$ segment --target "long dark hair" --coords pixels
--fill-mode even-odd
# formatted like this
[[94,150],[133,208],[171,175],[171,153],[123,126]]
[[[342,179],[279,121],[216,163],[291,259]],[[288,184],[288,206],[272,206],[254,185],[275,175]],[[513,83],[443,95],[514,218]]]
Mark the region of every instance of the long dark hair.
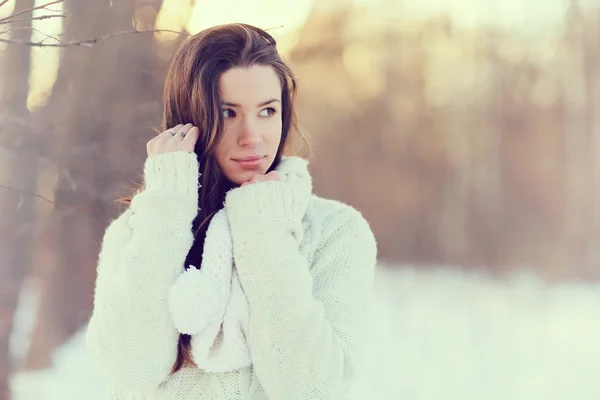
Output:
[[[193,266],[200,268],[204,241],[209,221],[223,205],[226,192],[234,185],[221,174],[214,156],[215,149],[222,136],[223,118],[218,84],[220,76],[231,68],[259,65],[272,67],[280,79],[282,91],[282,133],[280,145],[271,168],[275,168],[290,146],[290,133],[298,133],[307,145],[308,139],[297,127],[294,103],[296,94],[296,80],[291,70],[279,55],[274,38],[265,31],[250,25],[237,23],[217,26],[202,31],[190,37],[178,50],[172,60],[164,88],[163,99],[163,116],[161,126],[162,131],[180,124],[191,123],[199,128],[200,134],[195,149],[199,164],[200,180],[201,185],[198,191],[198,213],[192,225],[195,240],[185,259],[185,270]],[[177,358],[171,373],[179,371],[182,367],[194,365],[190,352],[191,336],[180,333]],[[131,197],[120,199],[123,203],[130,203]]]

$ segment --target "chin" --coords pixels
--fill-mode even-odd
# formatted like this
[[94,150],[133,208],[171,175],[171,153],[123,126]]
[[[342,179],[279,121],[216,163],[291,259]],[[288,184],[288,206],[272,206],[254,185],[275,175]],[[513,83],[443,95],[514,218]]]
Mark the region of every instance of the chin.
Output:
[[243,183],[249,180],[250,178],[244,179],[244,177],[239,174],[235,174],[237,175],[229,176],[228,177],[228,178],[235,186],[239,186]]
[[250,180],[257,174],[263,174],[266,172],[261,169],[255,169],[257,170],[227,171],[230,172],[226,174],[226,177],[234,184],[238,186],[245,182]]
[[239,185],[252,179],[255,175],[260,174],[264,174],[268,171],[270,166],[272,162],[268,156],[262,162],[262,163],[254,168],[244,168],[234,161],[233,161],[227,166],[229,167],[225,174],[230,181],[235,184]]

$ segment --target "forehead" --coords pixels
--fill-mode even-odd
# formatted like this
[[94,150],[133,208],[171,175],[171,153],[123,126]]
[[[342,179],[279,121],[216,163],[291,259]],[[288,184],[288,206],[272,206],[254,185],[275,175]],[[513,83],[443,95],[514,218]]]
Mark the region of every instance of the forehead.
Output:
[[282,90],[279,78],[274,69],[269,66],[255,65],[248,68],[233,68],[223,73],[219,80],[219,88],[220,96],[222,101],[254,106],[262,101],[273,99],[277,99],[281,100],[281,92]]

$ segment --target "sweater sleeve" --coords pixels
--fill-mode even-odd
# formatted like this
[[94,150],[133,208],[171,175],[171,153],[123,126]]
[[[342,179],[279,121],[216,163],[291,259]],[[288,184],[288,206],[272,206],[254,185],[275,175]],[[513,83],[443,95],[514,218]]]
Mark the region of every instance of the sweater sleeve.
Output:
[[282,182],[263,182],[233,190],[228,194],[227,205],[234,245],[234,258],[249,305],[248,343],[257,377],[269,398],[278,399],[339,399],[344,397],[356,374],[357,360],[361,348],[367,307],[370,298],[376,255],[376,243],[368,224],[357,210],[341,205],[340,210],[323,222],[324,231],[311,266],[298,250],[301,239],[300,197]]
[[146,188],[133,197],[129,208],[110,224],[105,232],[98,260],[93,312],[87,329],[86,340],[89,351],[106,371],[112,386],[136,390],[154,389],[166,379],[176,359],[178,335],[169,312],[168,301],[169,290],[178,275],[183,273],[185,258],[194,239],[190,228],[197,213],[198,164],[194,153],[176,152],[152,156],[147,159],[144,168]]

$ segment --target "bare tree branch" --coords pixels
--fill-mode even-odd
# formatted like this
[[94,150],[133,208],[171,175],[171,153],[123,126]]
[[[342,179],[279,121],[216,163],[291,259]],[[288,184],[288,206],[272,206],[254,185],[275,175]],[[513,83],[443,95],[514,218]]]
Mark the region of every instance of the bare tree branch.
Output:
[[[75,47],[92,47],[98,42],[109,38],[133,34],[146,33],[161,33],[165,32],[172,33],[179,35],[187,33],[177,31],[160,29],[142,30],[137,30],[137,21],[134,14],[134,30],[116,32],[108,34],[95,38],[81,41],[76,40],[64,42],[53,36],[37,31],[46,37],[42,40],[37,42],[15,40],[4,38],[0,38],[0,43],[4,43],[22,45],[36,47],[52,47],[56,48]],[[42,5],[27,9],[10,16],[0,19],[0,25],[13,24],[19,22],[35,20],[42,20],[52,18],[66,18],[68,11],[62,11],[52,10],[47,7],[64,2],[64,0],[54,0]],[[41,9],[54,12],[57,14],[50,14],[34,17],[15,19],[15,17]],[[0,6],[6,4],[9,0],[1,0]],[[57,43],[45,43],[50,39],[54,39]],[[10,31],[10,29],[0,32],[1,35]],[[112,7],[112,0],[110,4]]]
[[[56,0],[39,6],[30,8],[17,13],[7,17],[3,18],[0,19],[0,23],[1,23],[5,21],[12,20],[17,16],[32,12],[39,9],[46,9],[46,7],[51,5],[58,4],[64,2],[64,0]],[[0,6],[6,3],[6,0],[0,5]]]
[[52,12],[58,13],[65,12],[70,12],[67,10],[57,10],[49,8],[45,8],[45,10]]
[[[19,202],[17,205],[17,210],[19,210],[23,203],[24,199],[23,195],[28,195],[36,197],[42,200],[55,206],[61,206],[59,205],[67,206],[69,210],[66,210],[69,214],[81,211],[90,211],[97,212],[100,210],[94,205],[80,205],[61,202],[57,202],[35,193],[26,191],[22,191],[0,184],[0,188],[8,190],[19,194]],[[117,201],[114,202],[117,203]]]
[[20,191],[4,185],[0,184],[0,188],[8,189],[8,190],[12,191],[21,195],[23,194],[27,194],[41,199],[47,202],[52,204],[56,204],[57,203],[45,197],[35,193],[24,191]]
[[68,16],[65,14],[53,14],[51,15],[44,15],[36,17],[25,18],[21,19],[12,19],[4,20],[0,21],[0,25],[9,24],[33,20],[41,20],[60,17],[58,18],[65,18]]
[[[96,38],[82,41],[73,41],[57,43],[32,42],[22,41],[18,41],[0,38],[0,42],[5,43],[23,45],[35,47],[75,47],[79,46],[84,47],[92,47],[100,41],[115,37],[133,34],[152,33],[174,33],[179,35],[183,34],[188,35],[186,32],[161,29],[153,29],[151,30],[137,31],[139,30],[122,31],[104,35]],[[51,36],[47,35],[48,36],[60,42],[59,40]]]
[[49,39],[53,39],[60,43],[64,43],[55,36],[52,36],[40,31],[39,29],[33,28],[29,28],[32,30],[46,37],[44,40]]

